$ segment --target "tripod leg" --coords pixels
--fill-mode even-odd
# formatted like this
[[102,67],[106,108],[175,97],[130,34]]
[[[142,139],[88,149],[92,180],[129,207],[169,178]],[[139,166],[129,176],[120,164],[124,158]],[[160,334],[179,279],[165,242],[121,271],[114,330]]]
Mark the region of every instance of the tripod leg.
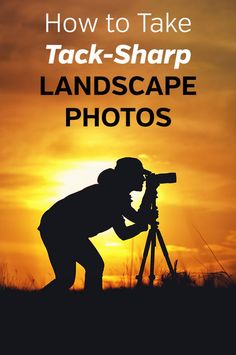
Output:
[[167,249],[162,236],[160,231],[157,227],[156,234],[157,232],[157,237],[161,247],[163,253],[166,260],[167,264],[169,268],[169,270],[173,277],[175,274],[175,272],[171,262],[169,256]]
[[142,261],[141,264],[139,272],[137,276],[136,275],[137,282],[137,286],[141,286],[142,284],[142,279],[144,270],[147,257],[151,242],[153,238],[153,231],[150,229],[148,233],[148,234],[145,246],[143,253]]
[[151,243],[151,250],[150,267],[150,273],[149,277],[150,283],[149,281],[149,286],[153,286],[153,285],[155,278],[154,270],[155,254],[156,241],[156,237],[155,233],[153,233]]

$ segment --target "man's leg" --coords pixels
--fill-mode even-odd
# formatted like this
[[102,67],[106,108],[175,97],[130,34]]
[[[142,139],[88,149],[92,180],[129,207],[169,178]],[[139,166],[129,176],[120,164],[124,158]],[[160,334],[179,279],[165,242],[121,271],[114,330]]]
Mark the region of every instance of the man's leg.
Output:
[[75,260],[82,265],[85,269],[85,290],[91,293],[96,293],[102,291],[102,279],[104,267],[104,262],[101,256],[97,250],[89,239],[84,239],[86,240],[81,241],[77,247],[78,249],[78,255]]
[[43,290],[48,291],[53,291],[57,292],[64,291],[68,290],[73,284],[75,279],[76,269],[76,262],[71,253],[66,245],[59,244],[59,235],[57,240],[52,243],[45,242],[45,238],[42,238],[46,247],[51,264],[55,274],[55,279],[45,286]]
[[45,286],[43,290],[48,291],[62,292],[68,290],[74,284],[76,269],[76,262],[70,258],[64,255],[55,255],[55,253],[51,254],[47,253],[49,254],[49,258],[55,274],[55,279]]

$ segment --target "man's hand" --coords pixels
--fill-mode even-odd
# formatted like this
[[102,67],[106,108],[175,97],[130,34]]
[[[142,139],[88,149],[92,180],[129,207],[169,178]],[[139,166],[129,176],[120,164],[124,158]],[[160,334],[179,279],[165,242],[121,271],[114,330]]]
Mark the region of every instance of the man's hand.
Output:
[[159,217],[159,213],[158,209],[150,209],[152,210],[148,211],[147,216],[149,225],[151,223]]
[[157,182],[156,174],[152,173],[151,174],[147,176],[146,181],[146,189],[149,190],[153,191],[156,190],[159,185]]
[[148,229],[148,223],[142,222],[140,222],[136,224],[138,227],[140,231],[141,232],[149,230]]
[[[145,212],[140,216],[139,215],[139,219],[137,223],[137,224],[145,226],[147,226],[146,228],[148,228],[148,225],[149,225],[158,218],[159,214],[158,209],[151,209]],[[146,230],[148,229],[143,229]]]

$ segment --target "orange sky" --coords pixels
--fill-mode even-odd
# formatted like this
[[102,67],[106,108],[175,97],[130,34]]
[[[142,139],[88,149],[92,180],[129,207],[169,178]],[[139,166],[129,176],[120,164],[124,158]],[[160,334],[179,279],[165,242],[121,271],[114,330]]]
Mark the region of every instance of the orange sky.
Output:
[[[179,183],[160,187],[158,203],[160,212],[160,226],[172,260],[179,259],[179,269],[199,272],[220,270],[195,229],[200,231],[226,270],[231,274],[236,274],[235,175],[235,122],[234,118],[235,86],[235,38],[234,15],[236,6],[234,1],[219,1],[201,0],[194,4],[186,0],[170,1],[137,1],[128,3],[122,0],[114,4],[108,1],[79,1],[56,1],[25,1],[23,6],[14,0],[2,5],[1,17],[1,143],[0,254],[3,267],[8,266],[8,279],[17,285],[31,283],[34,278],[38,287],[52,277],[52,271],[45,251],[37,231],[38,222],[43,212],[54,202],[68,194],[96,181],[98,173],[108,167],[114,167],[116,160],[126,155],[139,157],[147,169],[157,172],[176,171]],[[155,94],[148,96],[115,96],[110,94],[103,96],[39,96],[39,77],[45,75],[52,88],[62,74],[70,78],[74,76],[102,75],[110,78],[116,75],[130,76],[137,75],[147,78],[157,76],[163,79],[167,75],[188,75],[197,76],[197,96],[183,96],[178,92],[166,97]],[[48,53],[44,48],[47,43],[60,43],[70,48],[85,47],[94,42],[109,51],[121,43],[139,43],[144,48],[189,48],[192,53],[191,63],[174,70],[171,65],[120,65],[107,62],[101,65],[47,65]],[[171,108],[172,125],[168,127],[139,127],[134,121],[131,127],[84,127],[77,122],[70,127],[65,127],[65,107],[80,107],[145,107],[156,108],[165,106]],[[93,239],[106,264],[105,281],[123,281],[130,268],[132,256],[137,269],[145,240],[145,233],[130,241],[122,242],[111,230]],[[191,19],[193,29],[188,33],[142,33],[136,16],[137,12],[150,12],[155,17],[161,17],[168,11],[172,17],[187,17]],[[63,17],[98,17],[100,21],[95,33],[45,33],[45,12],[52,14],[60,12]],[[103,18],[109,13],[116,17],[128,17],[131,29],[126,33],[106,33]],[[167,268],[158,247],[156,264],[158,273]],[[79,268],[77,283],[81,286],[83,271]]]

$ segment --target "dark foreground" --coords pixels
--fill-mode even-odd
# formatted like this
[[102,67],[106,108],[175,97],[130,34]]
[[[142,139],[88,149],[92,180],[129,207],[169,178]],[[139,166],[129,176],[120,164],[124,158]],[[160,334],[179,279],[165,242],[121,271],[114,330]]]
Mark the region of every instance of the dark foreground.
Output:
[[90,296],[78,291],[70,291],[67,295],[56,296],[43,294],[38,291],[23,291],[7,289],[0,290],[2,338],[8,349],[8,353],[15,353],[15,349],[24,352],[38,353],[39,349],[45,353],[76,354],[90,354],[107,352],[112,353],[137,353],[153,351],[157,354],[168,354],[185,352],[189,354],[195,353],[204,354],[210,350],[210,354],[230,353],[230,346],[234,343],[235,331],[236,287],[228,288],[209,289],[197,287],[199,288],[181,289],[146,288],[142,289],[120,289],[104,290],[101,295]]

